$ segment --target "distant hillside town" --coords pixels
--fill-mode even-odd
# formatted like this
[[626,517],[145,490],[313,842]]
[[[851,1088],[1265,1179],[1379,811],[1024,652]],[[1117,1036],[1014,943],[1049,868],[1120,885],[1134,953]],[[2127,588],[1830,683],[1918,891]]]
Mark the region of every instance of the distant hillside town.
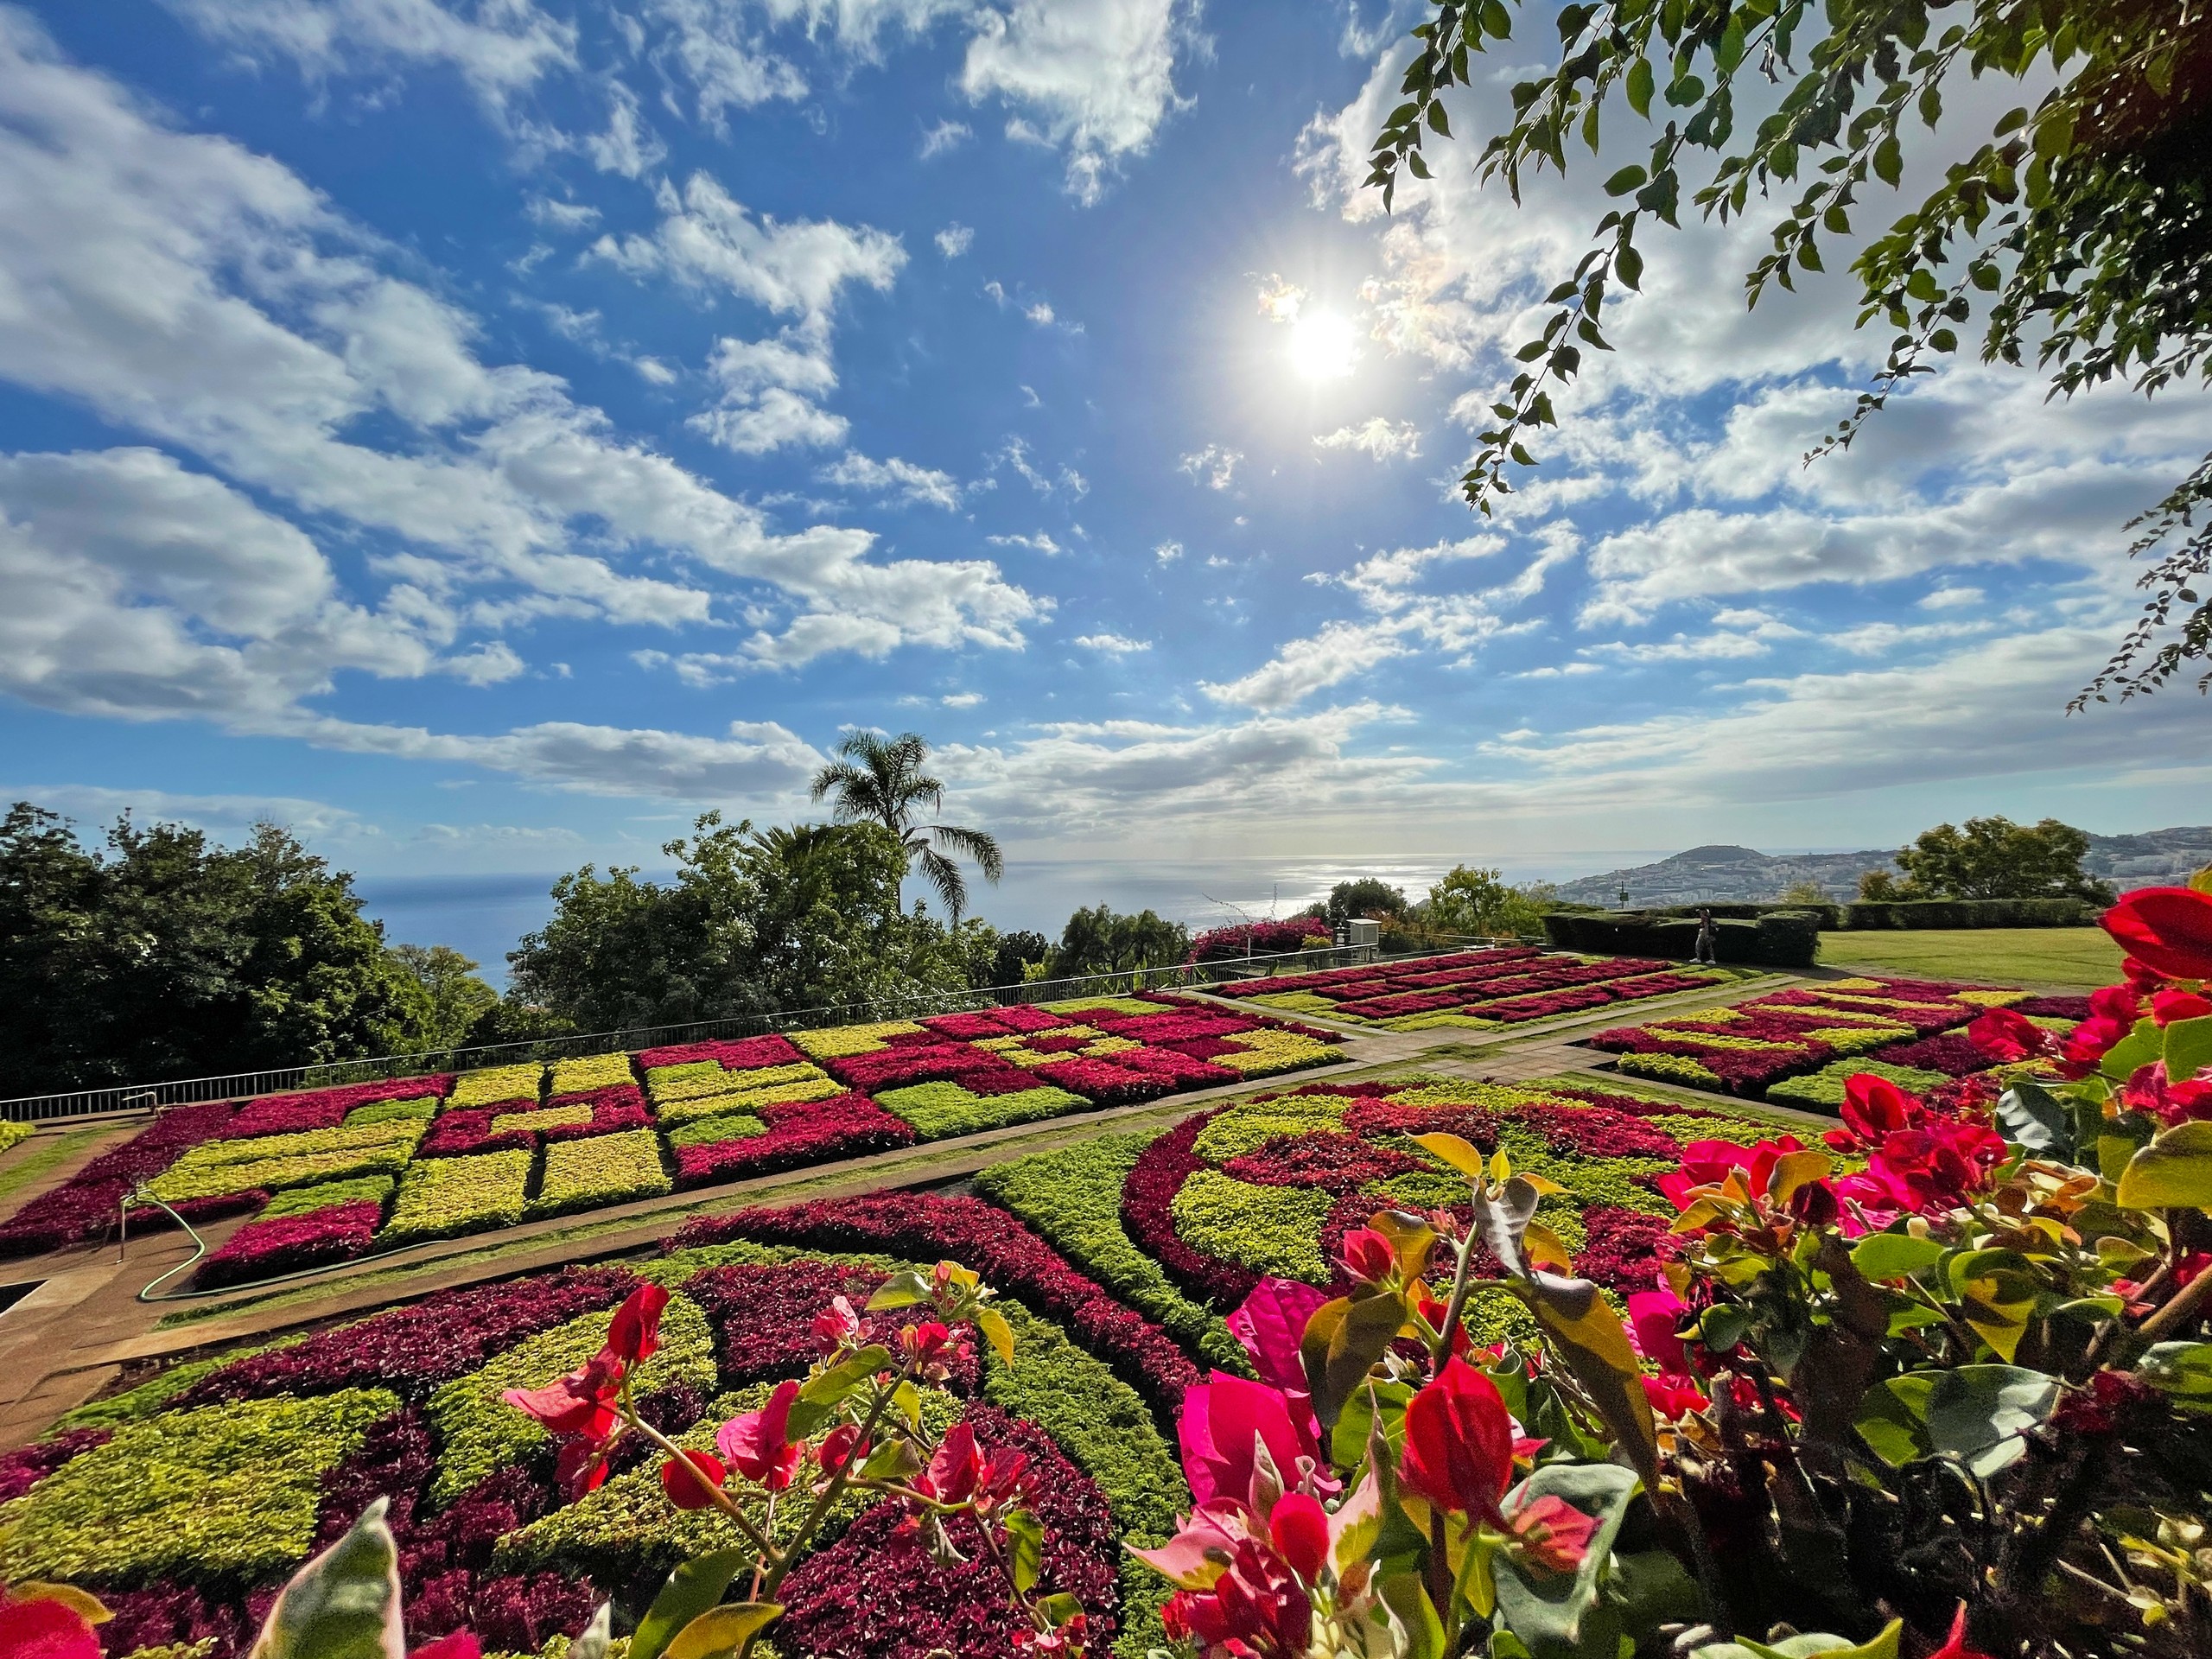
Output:
[[[1765,855],[1748,847],[1715,844],[1696,847],[1652,864],[1607,872],[1559,885],[1558,897],[1572,902],[1609,905],[1624,903],[1638,906],[1705,902],[1754,902],[1777,899],[1789,890],[1811,883],[1830,899],[1843,902],[1857,896],[1861,873],[1875,869],[1897,874],[1893,849],[1831,854]],[[2122,890],[2175,881],[2212,861],[2212,826],[2194,826],[2112,836],[2091,835],[2082,868]]]

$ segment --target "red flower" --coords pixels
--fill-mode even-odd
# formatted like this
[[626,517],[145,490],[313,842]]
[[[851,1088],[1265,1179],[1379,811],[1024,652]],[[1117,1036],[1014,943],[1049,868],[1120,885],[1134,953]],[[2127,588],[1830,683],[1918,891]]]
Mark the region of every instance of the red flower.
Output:
[[736,1416],[723,1424],[716,1437],[716,1447],[729,1465],[773,1492],[789,1487],[803,1459],[804,1446],[791,1442],[787,1436],[788,1418],[799,1393],[799,1383],[788,1379],[779,1384],[764,1408]]
[[1163,1618],[1171,1639],[1193,1641],[1206,1655],[1244,1659],[1297,1659],[1306,1653],[1312,1637],[1312,1603],[1287,1563],[1258,1541],[1244,1538],[1230,1552],[1227,1567],[1209,1591],[1180,1591],[1163,1607]]
[[100,1644],[92,1624],[75,1607],[58,1599],[36,1597],[28,1599],[0,1599],[0,1651],[13,1659],[100,1659]]
[[1646,1374],[1641,1380],[1647,1397],[1656,1415],[1669,1422],[1705,1408],[1710,1404],[1708,1397],[1691,1379],[1683,1376],[1653,1376]]
[[2177,1021],[2212,1015],[2212,1000],[2198,994],[2170,989],[2154,991],[2152,996],[2152,1013],[2156,1024],[2162,1028]]
[[616,1311],[601,1357],[617,1361],[626,1369],[642,1363],[658,1350],[659,1321],[671,1294],[660,1285],[648,1281],[640,1285]]
[[861,1431],[857,1425],[844,1422],[830,1430],[818,1448],[817,1458],[822,1471],[828,1476],[834,1476],[855,1459],[865,1458],[870,1448],[860,1440]]
[[945,1504],[965,1503],[982,1484],[987,1465],[971,1429],[964,1421],[953,1425],[932,1456],[927,1468],[913,1480],[915,1490]]
[[2051,1033],[2010,1008],[1993,1007],[1968,1026],[1966,1036],[1998,1063],[2007,1063],[2052,1052],[2057,1045]]
[[900,1347],[915,1373],[934,1381],[943,1381],[950,1373],[951,1361],[958,1356],[950,1332],[944,1324],[932,1320],[901,1328]]
[[1929,1656],[1928,1659],[1991,1659],[1987,1656],[1967,1644],[1967,1611],[1966,1603],[1962,1600],[1959,1603],[1946,1643]]
[[1376,1230],[1362,1227],[1346,1234],[1340,1248],[1340,1260],[1344,1270],[1356,1279],[1370,1282],[1381,1282],[1389,1276],[1396,1266],[1395,1251],[1389,1237]]
[[1536,1565],[1557,1573],[1573,1574],[1586,1558],[1588,1542],[1599,1525],[1596,1518],[1576,1509],[1559,1497],[1545,1495],[1516,1511],[1510,1524],[1517,1554]]
[[481,1659],[481,1648],[478,1638],[471,1630],[456,1630],[414,1649],[409,1659]]
[[1952,1206],[1982,1185],[1987,1172],[2004,1160],[2008,1150],[2001,1137],[1977,1125],[1930,1120],[1927,1128],[1891,1133],[1870,1155],[1868,1174],[1891,1207],[1916,1214]]
[[[705,1486],[675,1458],[665,1459],[659,1471],[659,1481],[670,1502],[678,1510],[691,1510],[711,1507],[715,1501]],[[683,1457],[710,1486],[720,1488],[728,1473],[724,1465],[713,1455],[699,1451],[688,1451]]]
[[1216,1370],[1207,1382],[1186,1390],[1178,1430],[1183,1468],[1196,1502],[1202,1506],[1220,1498],[1243,1505],[1249,1501],[1256,1460],[1255,1445],[1263,1445],[1287,1488],[1305,1484],[1301,1462],[1325,1490],[1334,1490],[1310,1428],[1310,1408],[1294,1414],[1281,1390]]
[[2132,891],[2101,917],[2101,924],[2131,957],[2171,979],[2196,980],[2212,978],[2212,896],[2185,887],[2151,887]]
[[1679,1332],[1688,1306],[1669,1288],[1632,1292],[1626,1300],[1630,1333],[1640,1355],[1659,1365],[1662,1373],[1674,1376],[1689,1376],[1694,1368]]
[[1655,1185],[1680,1210],[1688,1210],[1695,1200],[1688,1196],[1696,1188],[1724,1183],[1732,1173],[1739,1173],[1746,1191],[1755,1197],[1764,1193],[1775,1165],[1783,1154],[1806,1149],[1793,1135],[1784,1135],[1777,1141],[1763,1141],[1748,1148],[1730,1141],[1713,1140],[1690,1142],[1683,1150],[1681,1167],[1656,1176]]
[[1281,1392],[1289,1402],[1294,1418],[1308,1425],[1308,1433],[1318,1437],[1318,1425],[1311,1411],[1308,1384],[1300,1351],[1304,1331],[1313,1313],[1329,1300],[1325,1292],[1300,1281],[1271,1278],[1262,1280],[1227,1319],[1228,1328],[1248,1353],[1261,1380]]
[[815,1315],[810,1326],[810,1334],[818,1351],[825,1357],[835,1354],[849,1341],[857,1338],[861,1330],[861,1322],[849,1299],[842,1294],[836,1297],[829,1306]]
[[1405,1444],[1399,1475],[1402,1484],[1440,1510],[1495,1522],[1502,1519],[1498,1507],[1512,1476],[1512,1422],[1496,1386],[1483,1374],[1455,1357],[1448,1360],[1439,1376],[1415,1394],[1407,1408]]
[[2120,1090],[2120,1099],[2125,1106],[2171,1124],[2191,1119],[2212,1117],[2212,1079],[2195,1079],[2177,1083],[2170,1082],[2162,1062],[2153,1061],[2136,1069]]
[[1268,1519],[1269,1535],[1278,1554],[1305,1584],[1316,1583],[1331,1554],[1329,1519],[1317,1499],[1303,1492],[1291,1492],[1278,1500]]
[[602,1486],[608,1475],[607,1461],[614,1443],[611,1434],[606,1436],[569,1440],[563,1446],[556,1460],[556,1477],[557,1484],[572,1502]]
[[562,1436],[581,1435],[594,1440],[604,1439],[612,1430],[616,1417],[613,1407],[620,1377],[605,1365],[603,1354],[579,1370],[537,1389],[505,1389],[503,1402],[534,1419],[552,1433]]

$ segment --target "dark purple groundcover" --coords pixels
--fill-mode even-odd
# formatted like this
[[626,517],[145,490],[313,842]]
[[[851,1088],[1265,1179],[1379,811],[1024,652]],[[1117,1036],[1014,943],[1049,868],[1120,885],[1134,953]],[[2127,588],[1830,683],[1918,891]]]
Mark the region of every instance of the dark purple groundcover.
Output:
[[194,1282],[202,1287],[240,1284],[350,1259],[367,1250],[379,1223],[382,1207],[377,1200],[365,1200],[328,1206],[319,1211],[245,1224],[199,1265]]

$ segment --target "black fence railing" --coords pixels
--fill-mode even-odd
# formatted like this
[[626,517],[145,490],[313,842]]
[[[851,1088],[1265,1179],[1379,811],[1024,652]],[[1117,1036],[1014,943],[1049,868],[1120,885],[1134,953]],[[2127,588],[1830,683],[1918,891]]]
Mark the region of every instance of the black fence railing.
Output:
[[[1376,945],[1344,945],[980,988],[948,996],[895,997],[673,1025],[653,1026],[378,1058],[289,1066],[195,1078],[45,1093],[0,1100],[0,1121],[42,1122],[502,1064],[553,1059],[834,1025],[1053,1001],[1118,988],[1135,990],[1202,987],[1242,977],[1352,966],[1382,958]],[[1442,955],[1488,942],[1471,940],[1397,956]]]

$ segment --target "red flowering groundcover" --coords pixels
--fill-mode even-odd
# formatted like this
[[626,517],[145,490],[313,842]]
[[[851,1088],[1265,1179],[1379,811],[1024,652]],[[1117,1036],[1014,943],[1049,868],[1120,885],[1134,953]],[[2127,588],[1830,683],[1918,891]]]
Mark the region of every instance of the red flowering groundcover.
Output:
[[[656,1451],[634,1433],[615,1446],[605,1489],[575,1497],[556,1480],[555,1444],[498,1398],[501,1389],[546,1383],[602,1342],[612,1308],[639,1282],[626,1268],[582,1268],[448,1292],[221,1366],[165,1396],[158,1385],[86,1409],[97,1419],[0,1459],[0,1574],[72,1582],[98,1593],[114,1615],[97,1633],[111,1659],[153,1645],[207,1643],[208,1659],[240,1659],[289,1567],[336,1538],[372,1497],[389,1498],[411,1648],[465,1627],[489,1650],[530,1652],[581,1630],[601,1599],[613,1598],[624,1629],[648,1605],[672,1565],[720,1541],[660,1500]],[[1012,1370],[966,1325],[957,1328],[935,1422],[964,1421],[983,1452],[1020,1451],[1032,1472],[1026,1505],[1043,1523],[1042,1586],[1076,1597],[1103,1656],[1127,1625],[1138,1650],[1166,1642],[1122,1541],[1161,1542],[1189,1499],[1173,1452],[1173,1407],[1200,1371],[1163,1332],[1114,1300],[1005,1212],[976,1201],[897,1194],[695,1221],[659,1262],[637,1264],[671,1290],[657,1357],[639,1380],[641,1414],[668,1435],[703,1434],[779,1379],[804,1376],[818,1351],[810,1328],[839,1296],[859,1306],[894,1267],[958,1255],[1001,1293],[1019,1334]],[[955,1521],[963,1560],[935,1560],[901,1504],[858,1503],[785,1580],[775,1648],[788,1659],[998,1659],[1017,1631],[1001,1580]],[[201,1535],[186,1567],[160,1541],[187,1529],[196,1481],[177,1491],[175,1518],[146,1509],[171,1456],[184,1459],[229,1495],[226,1522]],[[862,1314],[863,1332],[896,1344],[911,1311]],[[830,1250],[862,1253],[866,1262],[826,1259]]]
[[1686,968],[1656,960],[1621,957],[1594,959],[1516,946],[1407,959],[1312,974],[1255,978],[1214,987],[1215,995],[1249,1000],[1263,1006],[1403,1031],[1454,1026],[1479,1028],[1522,1024],[1573,1011],[1693,989],[1732,977],[1726,971]]

